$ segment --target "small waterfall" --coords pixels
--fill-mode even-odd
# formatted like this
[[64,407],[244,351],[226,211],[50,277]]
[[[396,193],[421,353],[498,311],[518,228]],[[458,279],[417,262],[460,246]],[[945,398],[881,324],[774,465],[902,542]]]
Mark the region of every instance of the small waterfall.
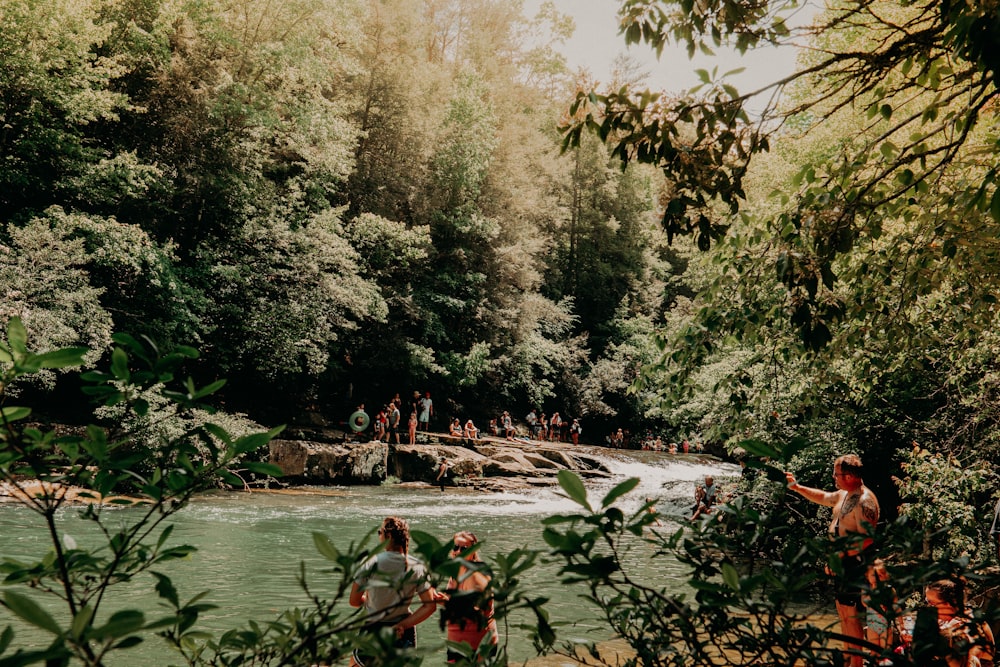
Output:
[[[740,467],[708,456],[698,455],[675,455],[659,452],[586,448],[587,455],[601,461],[611,473],[610,479],[584,479],[592,506],[597,506],[605,494],[618,483],[632,477],[640,479],[638,487],[616,503],[627,513],[636,511],[649,498],[656,498],[658,511],[667,516],[679,518],[688,514],[693,504],[694,484],[702,482],[705,475],[710,474],[721,480],[740,475]],[[527,517],[577,512],[579,508],[572,500],[565,498],[557,485],[534,490],[497,493],[474,493],[449,490],[443,494],[394,489],[382,487],[374,494],[385,502],[369,503],[366,509],[374,521],[393,511],[411,517],[448,517],[458,514],[466,518]]]
[[703,482],[705,475],[713,475],[718,480],[740,477],[741,466],[723,462],[710,456],[669,454],[663,452],[607,450],[600,456],[614,476],[613,481],[594,486],[596,501],[616,484],[628,478],[639,478],[639,486],[617,503],[626,513],[635,511],[649,498],[655,499],[658,511],[667,516],[688,516],[694,501],[694,485]]

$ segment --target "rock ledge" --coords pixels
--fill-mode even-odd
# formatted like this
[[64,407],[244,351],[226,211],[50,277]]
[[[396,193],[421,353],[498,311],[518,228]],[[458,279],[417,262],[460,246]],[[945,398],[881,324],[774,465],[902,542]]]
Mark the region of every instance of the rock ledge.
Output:
[[451,486],[490,491],[512,490],[554,485],[559,470],[571,470],[583,477],[610,477],[610,472],[601,460],[588,451],[593,448],[562,443],[485,438],[474,441],[471,446],[463,446],[461,440],[441,434],[426,434],[426,444],[398,445],[379,442],[341,442],[277,439],[270,442],[270,462],[281,468],[284,474],[280,482],[288,484],[331,485],[361,485],[380,484],[391,476],[401,482],[435,485],[440,457],[446,457],[451,467]]

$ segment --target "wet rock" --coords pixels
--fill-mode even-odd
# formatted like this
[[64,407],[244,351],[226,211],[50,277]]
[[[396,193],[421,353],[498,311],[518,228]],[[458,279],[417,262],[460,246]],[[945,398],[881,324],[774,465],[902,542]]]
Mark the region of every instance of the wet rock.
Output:
[[419,481],[434,482],[437,476],[441,457],[447,458],[454,478],[482,475],[484,466],[490,459],[475,451],[461,446],[427,444],[429,445],[392,445],[389,465],[390,473],[402,482]]
[[281,468],[284,480],[318,484],[377,484],[386,479],[388,447],[385,443],[375,442],[348,445],[312,442],[304,440],[273,440],[270,444],[270,462]]
[[270,461],[280,467],[284,474],[282,482],[293,484],[377,484],[392,476],[406,484],[435,485],[441,457],[448,459],[453,485],[477,490],[492,491],[507,491],[554,485],[559,470],[572,470],[585,477],[600,477],[611,475],[600,460],[561,443],[512,442],[496,439],[482,439],[469,443],[444,435],[430,434],[428,444],[400,445],[382,443],[318,442],[310,440],[274,440],[270,447]]

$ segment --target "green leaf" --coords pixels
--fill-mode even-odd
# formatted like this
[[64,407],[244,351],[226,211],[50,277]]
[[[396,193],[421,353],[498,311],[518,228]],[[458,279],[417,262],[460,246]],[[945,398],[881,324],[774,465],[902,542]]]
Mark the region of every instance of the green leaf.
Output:
[[995,222],[1000,223],[1000,187],[998,187],[993,194],[990,205],[990,213]]
[[776,449],[761,440],[755,439],[740,441],[737,446],[742,448],[750,454],[757,457],[773,459],[774,460],[784,460],[780,452]]
[[637,478],[630,478],[617,485],[606,494],[601,503],[601,508],[607,508],[618,498],[630,492],[638,485],[640,480]]
[[333,544],[326,535],[318,532],[312,532],[313,540],[318,552],[325,558],[333,562],[337,562],[340,557],[340,552]]
[[74,617],[70,630],[71,636],[78,640],[82,637],[84,633],[91,624],[93,618],[94,612],[93,608],[88,605],[84,605],[77,613]]
[[238,438],[233,445],[233,450],[236,455],[252,452],[266,445],[273,437],[269,432],[260,432],[251,434]]
[[113,613],[107,623],[101,627],[93,629],[95,636],[105,638],[112,638],[123,637],[142,628],[145,618],[142,612],[135,610],[124,610]]
[[735,567],[730,563],[724,562],[721,567],[724,582],[733,590],[739,593],[740,589],[740,579],[739,574]]
[[591,512],[592,508],[587,499],[587,493],[580,477],[571,471],[565,470],[560,470],[557,475],[557,478],[560,486],[566,493],[568,497]]
[[112,353],[111,366],[111,370],[116,379],[128,381],[130,377],[130,372],[128,366],[128,357],[125,351],[120,348],[115,348]]
[[130,648],[139,644],[143,642],[143,637],[135,635],[137,636],[130,636],[115,644],[111,647],[116,650],[121,649],[125,649]]
[[169,538],[173,531],[174,527],[173,525],[167,525],[158,538],[156,545],[157,549],[161,548]]
[[10,422],[22,419],[30,415],[32,409],[25,407],[11,406],[9,407],[0,408],[0,418],[5,422]]
[[809,446],[810,442],[808,439],[801,436],[795,436],[783,449],[783,461],[788,462],[795,456]]
[[245,480],[244,480],[229,470],[224,469],[219,471],[219,476],[223,482],[235,487],[241,487],[245,486]]
[[83,347],[70,347],[46,352],[36,356],[36,360],[41,368],[62,368],[82,365],[84,360],[84,356],[89,350]]
[[232,438],[228,431],[221,427],[213,423],[206,423],[202,428],[211,435],[227,446],[232,443]]
[[20,618],[30,624],[56,635],[62,634],[62,630],[53,618],[33,600],[12,590],[4,592],[4,602],[8,609]]
[[282,469],[277,465],[261,462],[246,462],[245,465],[247,470],[258,475],[266,475],[274,477],[281,477],[283,473]]
[[8,324],[8,340],[11,350],[15,357],[23,355],[27,353],[26,342],[27,344],[27,332],[20,318],[15,316],[11,318]]
[[179,600],[177,591],[170,578],[158,572],[152,571],[150,572],[157,580],[155,589],[160,598],[164,599],[170,602],[175,608],[179,606]]
[[225,378],[214,382],[192,393],[192,399],[196,400],[217,392],[222,387],[226,384]]

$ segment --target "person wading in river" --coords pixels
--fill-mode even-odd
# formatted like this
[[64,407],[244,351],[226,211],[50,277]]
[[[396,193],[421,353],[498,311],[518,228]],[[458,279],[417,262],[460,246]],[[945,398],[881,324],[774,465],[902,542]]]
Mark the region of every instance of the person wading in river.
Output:
[[[450,579],[444,593],[438,595],[438,600],[443,603],[442,620],[446,628],[446,635],[449,646],[447,652],[447,662],[452,663],[468,662],[465,656],[471,651],[481,661],[484,656],[492,652],[498,643],[497,625],[494,616],[494,603],[489,591],[491,577],[482,568],[479,553],[474,549],[478,540],[472,532],[464,531],[455,534],[453,539],[454,547],[451,551],[452,558],[462,557],[468,564],[460,567],[457,577]],[[457,645],[464,645],[465,651],[459,651]],[[485,642],[486,646],[480,647]]]
[[[845,548],[839,555],[842,565],[842,574],[836,582],[836,605],[843,635],[851,638],[864,639],[865,608],[861,599],[868,565],[874,556],[868,551],[874,540],[871,535],[877,525],[880,513],[878,501],[873,492],[864,485],[862,477],[863,469],[861,460],[857,455],[849,454],[835,459],[833,477],[837,491],[826,491],[799,485],[792,472],[786,472],[788,488],[812,502],[833,508],[829,531],[832,538],[855,537],[845,541]],[[845,649],[851,650],[849,666],[863,667],[862,646],[845,641]]]
[[[437,595],[428,580],[427,571],[421,562],[408,554],[409,530],[407,522],[400,518],[391,516],[384,519],[378,533],[385,549],[365,561],[353,583],[348,603],[353,607],[364,607],[367,615],[363,632],[376,633],[385,628],[391,628],[395,634],[397,648],[411,648],[416,646],[415,626],[430,617],[435,612]],[[370,667],[378,662],[377,656],[363,654],[360,650],[354,650],[350,661],[351,667]],[[419,597],[421,605],[416,611],[410,612],[410,602],[415,595]]]

